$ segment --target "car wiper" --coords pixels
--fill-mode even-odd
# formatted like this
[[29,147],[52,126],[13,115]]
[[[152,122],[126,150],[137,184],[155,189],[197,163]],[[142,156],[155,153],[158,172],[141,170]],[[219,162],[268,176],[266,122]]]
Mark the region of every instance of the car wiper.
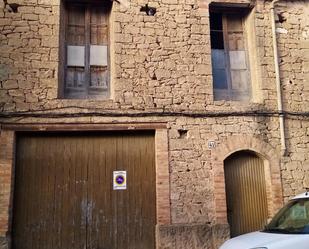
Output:
[[263,231],[263,232],[276,233],[277,233],[289,234],[294,233],[288,229],[276,228],[268,228],[266,227]]

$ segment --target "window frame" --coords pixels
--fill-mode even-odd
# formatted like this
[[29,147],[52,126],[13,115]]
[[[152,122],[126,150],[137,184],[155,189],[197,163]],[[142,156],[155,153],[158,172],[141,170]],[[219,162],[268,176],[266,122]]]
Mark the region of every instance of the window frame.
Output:
[[[224,49],[225,68],[227,88],[225,89],[215,88],[213,79],[213,97],[214,101],[219,101],[223,100],[230,101],[250,101],[252,98],[252,83],[251,74],[249,53],[248,40],[247,30],[245,25],[246,19],[250,13],[251,8],[232,5],[231,6],[215,5],[211,4],[209,10],[209,21],[211,21],[211,13],[220,13],[222,16],[222,28]],[[228,21],[227,14],[239,14],[241,18],[244,47],[248,78],[247,83],[247,89],[243,91],[238,89],[234,90],[232,86],[232,69],[230,63],[230,57],[229,52],[234,50],[230,50],[229,46],[228,29]],[[210,41],[211,39],[211,32],[216,30],[212,30],[210,26]],[[213,63],[212,65],[212,76],[213,74]],[[211,44],[211,54],[213,49]]]
[[[110,29],[111,25],[110,20],[112,6],[113,2],[103,2],[99,0],[93,0],[89,1],[83,0],[62,0],[60,6],[60,11],[59,54],[59,70],[58,74],[59,78],[58,91],[58,97],[62,99],[109,99],[111,95],[111,60],[110,56],[111,44],[111,38]],[[66,74],[68,66],[67,63],[67,48],[68,42],[67,38],[68,32],[68,26],[69,10],[70,6],[82,6],[85,10],[85,40],[84,44],[85,48],[85,64],[84,68],[85,74],[85,93],[72,93],[66,92]],[[103,91],[98,94],[89,94],[91,79],[90,55],[91,37],[91,9],[94,5],[104,9],[104,14],[106,15],[107,27],[107,73],[107,90]]]

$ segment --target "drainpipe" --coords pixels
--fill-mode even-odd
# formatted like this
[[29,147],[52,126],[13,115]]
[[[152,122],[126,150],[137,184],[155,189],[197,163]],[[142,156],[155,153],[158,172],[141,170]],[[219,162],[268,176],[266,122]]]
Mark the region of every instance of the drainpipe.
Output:
[[273,0],[271,3],[271,15],[272,29],[273,47],[274,55],[275,75],[276,80],[277,98],[277,102],[279,117],[280,130],[281,146],[281,152],[283,156],[286,154],[286,147],[285,130],[284,117],[283,110],[282,95],[280,77],[279,62],[278,53],[278,49],[276,33],[275,18],[275,3],[279,2],[281,0]]

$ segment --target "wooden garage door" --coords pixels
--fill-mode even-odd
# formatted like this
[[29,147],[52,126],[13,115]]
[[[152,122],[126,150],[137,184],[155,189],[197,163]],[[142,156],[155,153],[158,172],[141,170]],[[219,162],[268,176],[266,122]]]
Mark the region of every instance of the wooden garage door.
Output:
[[264,165],[263,160],[258,157],[254,154],[250,152],[237,152],[226,159],[224,165],[225,175],[226,193],[228,217],[228,221],[230,226],[231,237],[261,229],[266,224],[267,218],[267,203]]
[[[155,226],[156,220],[154,138],[154,134],[148,132],[132,133],[119,133],[81,134],[56,134],[34,135],[22,134],[18,135],[13,214],[13,249],[155,249]],[[113,190],[113,171],[121,171],[127,171],[127,190]]]

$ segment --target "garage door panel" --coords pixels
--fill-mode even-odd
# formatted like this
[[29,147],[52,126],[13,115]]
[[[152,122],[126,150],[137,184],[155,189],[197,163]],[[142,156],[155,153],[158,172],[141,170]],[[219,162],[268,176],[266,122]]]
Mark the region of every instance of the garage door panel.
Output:
[[[153,249],[155,245],[155,181],[154,138],[152,133],[123,133],[86,134],[71,134],[19,135],[17,144],[16,179],[14,198],[13,231],[13,248],[18,249],[50,249],[66,248],[95,249],[99,248],[114,249]],[[128,179],[127,190],[113,191],[112,175],[114,170],[126,170]]]
[[99,245],[103,244],[107,247],[113,248],[111,242],[106,240],[110,236],[109,230],[114,229],[109,226],[109,220],[112,215],[111,208],[111,180],[112,168],[116,164],[110,160],[111,155],[108,149],[114,150],[114,146],[115,142],[107,137],[103,139],[92,138],[93,144],[90,154],[90,157],[92,161],[92,167],[88,171],[88,208],[87,213],[88,219],[87,240],[88,248],[100,248]]
[[[57,191],[58,191],[59,205],[56,216],[58,219],[56,239],[60,237],[60,248],[85,248],[86,244],[86,229],[87,225],[84,211],[87,207],[87,158],[86,141],[73,137],[65,137],[64,139],[58,138],[58,142],[62,143],[58,145],[60,156],[59,154],[57,165],[58,163],[58,172],[56,172],[56,177],[59,182]],[[63,151],[63,156],[61,155],[61,151]],[[64,163],[62,161],[64,156]]]

